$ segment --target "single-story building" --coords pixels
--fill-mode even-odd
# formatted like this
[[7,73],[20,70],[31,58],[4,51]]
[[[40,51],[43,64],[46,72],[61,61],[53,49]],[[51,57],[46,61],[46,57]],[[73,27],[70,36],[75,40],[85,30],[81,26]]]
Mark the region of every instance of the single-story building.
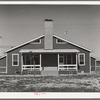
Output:
[[[44,74],[47,70],[52,76],[52,73],[60,74],[77,73],[91,73],[91,64],[92,60],[90,54],[91,52],[92,51],[82,46],[80,46],[76,44],[62,38],[53,34],[53,20],[49,19],[45,19],[44,24],[45,22],[45,34],[27,42],[20,45],[12,48],[6,51],[6,56],[0,59],[0,73],[13,74]],[[94,67],[92,68],[94,71]],[[93,65],[94,66],[94,63],[92,63]],[[56,72],[53,72],[54,71]]]

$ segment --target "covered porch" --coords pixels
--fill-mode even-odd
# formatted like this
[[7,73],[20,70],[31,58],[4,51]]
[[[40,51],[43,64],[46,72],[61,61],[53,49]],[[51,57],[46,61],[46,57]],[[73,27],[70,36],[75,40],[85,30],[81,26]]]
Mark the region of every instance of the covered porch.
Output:
[[33,73],[38,74],[36,73],[41,74],[41,72],[43,73],[47,72],[45,71],[48,70],[47,74],[48,72],[52,73],[49,71],[54,71],[54,69],[57,73],[58,74],[62,74],[69,71],[69,72],[73,71],[77,71],[77,54],[79,51],[75,49],[66,49],[58,50],[60,49],[54,50],[43,50],[45,49],[41,50],[37,49],[38,50],[36,50],[24,49],[20,50],[21,56],[21,61],[22,69],[21,67],[22,71],[21,69],[22,75],[23,73],[26,74],[35,74]]
[[58,54],[58,68],[59,74],[66,74],[77,73],[77,68],[78,70],[77,65],[78,65],[77,62],[77,53],[73,53],[75,52],[71,53],[62,53]]

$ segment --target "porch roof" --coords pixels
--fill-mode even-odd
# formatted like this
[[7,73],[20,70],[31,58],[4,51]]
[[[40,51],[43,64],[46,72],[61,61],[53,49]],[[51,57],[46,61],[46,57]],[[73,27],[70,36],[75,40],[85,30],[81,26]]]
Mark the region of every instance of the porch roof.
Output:
[[18,52],[23,53],[27,53],[31,52],[36,53],[76,53],[80,51],[76,49],[53,49],[49,50],[43,49],[22,49]]

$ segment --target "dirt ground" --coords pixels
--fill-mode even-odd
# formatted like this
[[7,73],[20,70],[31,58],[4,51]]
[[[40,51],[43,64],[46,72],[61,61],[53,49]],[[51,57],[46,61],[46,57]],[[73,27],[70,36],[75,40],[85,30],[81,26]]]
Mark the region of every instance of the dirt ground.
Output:
[[10,76],[5,75],[7,76],[0,76],[0,92],[100,92],[100,75],[98,74],[87,74],[83,75],[68,75],[52,76],[35,76],[35,77],[31,75],[30,77],[30,75],[24,76],[25,75],[21,76],[23,75],[12,76],[8,75]]

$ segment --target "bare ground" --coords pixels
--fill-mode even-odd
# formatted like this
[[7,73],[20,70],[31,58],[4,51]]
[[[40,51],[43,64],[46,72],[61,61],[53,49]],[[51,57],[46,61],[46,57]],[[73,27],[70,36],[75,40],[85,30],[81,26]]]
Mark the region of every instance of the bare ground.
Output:
[[98,74],[87,74],[83,75],[74,75],[58,76],[35,76],[37,77],[31,76],[19,76],[21,75],[13,76],[0,76],[0,92],[100,92],[100,75]]

